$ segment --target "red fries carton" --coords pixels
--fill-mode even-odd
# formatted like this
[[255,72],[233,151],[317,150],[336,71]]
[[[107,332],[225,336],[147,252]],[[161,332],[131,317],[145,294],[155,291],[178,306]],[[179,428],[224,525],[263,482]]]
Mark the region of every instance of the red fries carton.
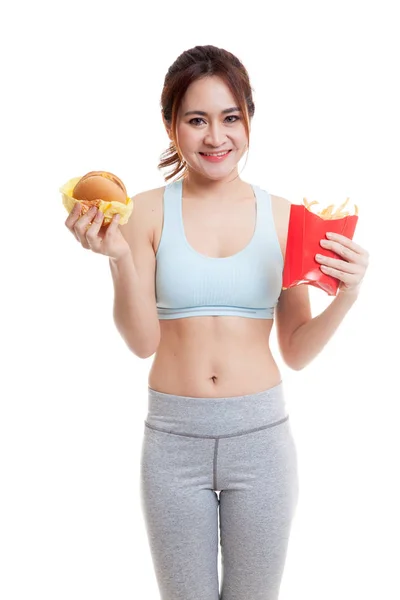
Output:
[[355,204],[355,214],[351,215],[343,210],[349,198],[333,213],[334,205],[329,206],[318,213],[311,212],[310,207],[319,202],[315,201],[310,203],[304,198],[304,205],[292,204],[290,214],[283,277],[282,289],[286,289],[297,285],[304,284],[312,285],[323,290],[329,295],[336,295],[340,283],[339,279],[323,273],[320,268],[320,264],[314,259],[317,253],[334,258],[344,259],[334,252],[321,246],[320,239],[327,239],[325,233],[330,232],[340,233],[352,240],[358,219],[358,209]]

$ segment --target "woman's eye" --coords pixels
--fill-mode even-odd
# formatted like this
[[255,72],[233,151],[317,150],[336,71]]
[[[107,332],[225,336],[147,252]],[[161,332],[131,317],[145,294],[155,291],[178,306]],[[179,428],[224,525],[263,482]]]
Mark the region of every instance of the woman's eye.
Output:
[[193,122],[196,122],[204,120],[200,118],[194,118],[190,120],[189,123],[192,124],[196,124],[196,125],[198,124]]
[[227,119],[235,119],[235,120],[235,121],[230,121],[231,122],[235,122],[237,119],[238,121],[239,119],[240,118],[234,115],[230,115],[232,116],[228,116]]
[[[194,118],[189,121],[190,124],[193,124],[197,126],[199,121],[204,121],[204,119],[197,117],[198,118]],[[228,123],[233,123],[240,118],[235,115],[231,115],[227,117],[225,118],[227,119],[234,119],[234,121],[228,121]]]

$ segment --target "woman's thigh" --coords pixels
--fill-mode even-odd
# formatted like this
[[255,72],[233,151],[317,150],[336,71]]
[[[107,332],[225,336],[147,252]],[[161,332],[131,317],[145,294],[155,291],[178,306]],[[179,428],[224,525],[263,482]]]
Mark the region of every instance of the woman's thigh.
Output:
[[212,472],[214,441],[210,439],[183,436],[155,430],[145,426],[142,450],[140,479],[142,508],[154,567],[160,593],[161,600],[218,600],[218,496],[212,488]]
[[222,439],[219,443],[217,484],[220,489],[220,524],[222,571],[221,576],[222,600],[277,600],[285,563],[292,521],[297,503],[299,490],[297,464],[297,453],[288,420],[275,426],[241,436]]

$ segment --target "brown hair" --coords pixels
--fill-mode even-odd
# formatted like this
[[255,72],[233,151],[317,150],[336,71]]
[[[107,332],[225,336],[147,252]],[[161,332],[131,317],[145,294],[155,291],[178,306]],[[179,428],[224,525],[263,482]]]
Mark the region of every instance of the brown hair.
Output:
[[176,136],[177,115],[183,98],[190,84],[197,80],[206,76],[219,76],[228,86],[244,116],[244,124],[248,141],[250,136],[250,118],[254,116],[255,108],[252,96],[252,91],[247,70],[236,56],[226,50],[210,45],[197,46],[182,53],[170,67],[165,78],[161,98],[161,108],[164,119],[171,128],[172,140],[168,149],[161,154],[158,169],[175,166],[171,172],[164,176],[165,182],[181,173],[179,179],[184,178],[187,172],[187,167],[179,148]]

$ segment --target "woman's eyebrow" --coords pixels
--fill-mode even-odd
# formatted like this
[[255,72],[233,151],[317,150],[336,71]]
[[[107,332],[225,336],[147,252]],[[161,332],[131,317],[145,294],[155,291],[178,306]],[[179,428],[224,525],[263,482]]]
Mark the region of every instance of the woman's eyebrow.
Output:
[[[191,110],[193,111],[188,111],[184,113],[184,117],[192,114],[198,114],[204,116],[208,116],[208,113],[203,111],[197,110]],[[235,106],[221,111],[221,114],[225,114],[233,112],[241,112],[240,108]]]

